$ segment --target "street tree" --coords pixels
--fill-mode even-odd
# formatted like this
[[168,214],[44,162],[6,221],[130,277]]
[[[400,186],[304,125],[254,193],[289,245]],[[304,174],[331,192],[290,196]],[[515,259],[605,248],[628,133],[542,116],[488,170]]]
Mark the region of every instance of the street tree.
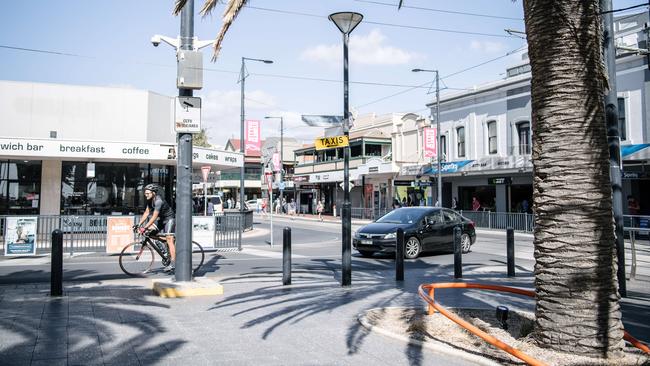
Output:
[[[615,252],[614,228],[604,107],[603,103],[607,82],[601,47],[602,31],[598,0],[565,1],[555,0],[523,0],[526,29],[532,75],[531,88],[532,104],[535,232],[534,237],[535,253],[536,323],[532,334],[538,345],[560,351],[602,358],[619,354],[624,346],[619,297],[616,278],[617,266]],[[217,57],[226,33],[246,1],[242,0],[228,0],[223,18],[223,24],[215,41],[213,59]],[[206,0],[200,14],[207,15],[214,9],[218,0]],[[188,0],[177,0],[174,12],[178,14]]]
[[534,250],[535,258],[536,321],[532,336],[539,345],[561,351],[596,357],[606,357],[618,354],[624,346],[617,280],[617,270],[615,240],[604,105],[607,77],[602,54],[602,29],[598,0],[567,1],[523,0],[532,79],[531,84],[533,138],[533,206],[535,214]]

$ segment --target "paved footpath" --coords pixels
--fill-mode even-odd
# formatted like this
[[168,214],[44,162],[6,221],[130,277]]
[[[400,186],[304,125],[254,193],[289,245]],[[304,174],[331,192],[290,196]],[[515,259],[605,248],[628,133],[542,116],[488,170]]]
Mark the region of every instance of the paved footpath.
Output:
[[[415,295],[420,283],[453,281],[453,267],[450,256],[441,257],[437,265],[417,261],[406,261],[406,282],[395,282],[390,258],[383,269],[355,262],[351,288],[340,287],[340,261],[329,258],[298,261],[293,266],[293,285],[281,286],[282,274],[276,268],[258,268],[230,277],[216,277],[224,287],[224,296],[164,299],[152,295],[150,279],[134,279],[65,283],[64,297],[50,298],[48,284],[0,286],[0,364],[13,365],[354,365],[473,365],[471,361],[421,348],[363,329],[356,319],[358,314],[371,308],[393,306],[412,306],[424,308],[424,302]],[[532,288],[532,261],[517,260],[517,278],[505,278],[505,258],[473,251],[464,256],[464,281],[486,282]],[[629,297],[622,302],[626,330],[646,342],[650,342],[650,280],[628,281]],[[494,308],[498,304],[515,309],[532,310],[533,302],[529,299],[507,294],[439,289],[436,299],[447,306]]]

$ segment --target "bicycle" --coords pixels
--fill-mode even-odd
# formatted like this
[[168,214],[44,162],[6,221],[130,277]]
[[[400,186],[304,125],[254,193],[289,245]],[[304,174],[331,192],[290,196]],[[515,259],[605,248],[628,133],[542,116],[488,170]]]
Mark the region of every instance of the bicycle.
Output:
[[[146,233],[142,235],[142,239],[126,245],[122,250],[119,256],[119,263],[120,267],[125,274],[135,277],[140,277],[146,275],[152,267],[156,258],[154,252],[160,256],[162,266],[165,267],[171,264],[171,258],[165,236],[161,235],[153,235]],[[200,269],[204,262],[205,254],[201,245],[193,241],[192,244],[192,273],[194,274]]]

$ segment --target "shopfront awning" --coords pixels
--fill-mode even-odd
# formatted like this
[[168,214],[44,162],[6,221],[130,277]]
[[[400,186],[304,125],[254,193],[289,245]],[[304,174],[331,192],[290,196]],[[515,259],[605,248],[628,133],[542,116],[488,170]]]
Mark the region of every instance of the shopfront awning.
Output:
[[630,145],[625,145],[621,146],[621,154],[622,160],[650,160],[650,144],[632,144]]
[[[441,171],[444,175],[444,173],[454,173],[462,171],[462,170],[475,160],[463,160],[465,161],[445,162],[441,162]],[[423,169],[422,175],[428,175],[437,174],[437,166],[434,162],[428,169]]]

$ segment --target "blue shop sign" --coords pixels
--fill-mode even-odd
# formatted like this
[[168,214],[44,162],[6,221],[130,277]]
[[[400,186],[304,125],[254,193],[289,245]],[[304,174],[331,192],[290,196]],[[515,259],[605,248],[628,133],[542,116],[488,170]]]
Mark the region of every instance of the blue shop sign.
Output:
[[[454,173],[462,170],[466,166],[474,160],[465,160],[463,161],[449,162],[445,162],[441,163],[441,173]],[[431,168],[427,169],[423,174],[430,175],[437,174],[437,164],[433,163]]]

